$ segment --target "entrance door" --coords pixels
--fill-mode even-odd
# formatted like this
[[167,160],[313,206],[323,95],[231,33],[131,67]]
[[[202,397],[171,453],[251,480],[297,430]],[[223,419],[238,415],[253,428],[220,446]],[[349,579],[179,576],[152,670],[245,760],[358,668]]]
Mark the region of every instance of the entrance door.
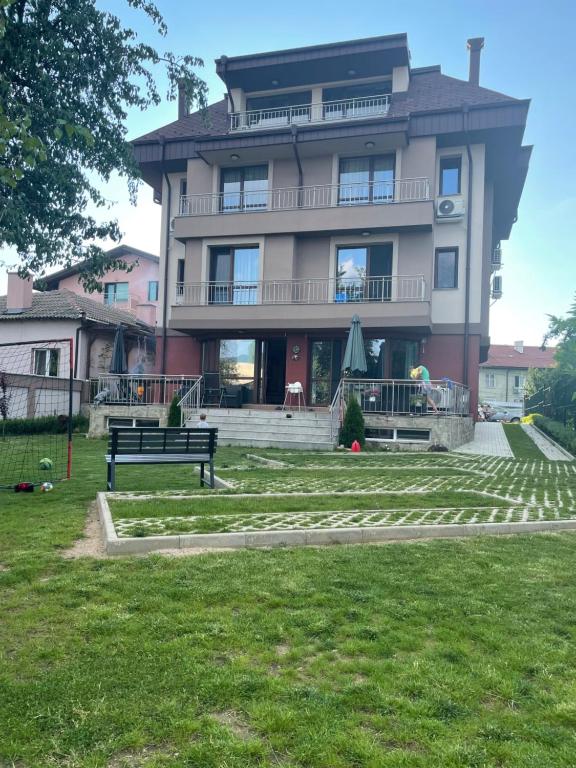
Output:
[[266,404],[282,404],[284,400],[285,390],[286,360],[286,339],[271,339],[264,342],[264,358],[263,362],[264,374],[264,392]]

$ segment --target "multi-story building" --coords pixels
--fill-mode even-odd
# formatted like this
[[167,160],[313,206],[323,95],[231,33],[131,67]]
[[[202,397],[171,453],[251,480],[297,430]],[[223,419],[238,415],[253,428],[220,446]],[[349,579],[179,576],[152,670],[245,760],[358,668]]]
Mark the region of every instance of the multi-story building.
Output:
[[512,231],[532,149],[521,145],[529,103],[479,86],[481,38],[469,40],[470,74],[468,82],[449,77],[437,66],[411,68],[406,34],[402,34],[216,60],[217,71],[226,88],[226,97],[201,113],[187,114],[182,93],[177,120],[132,142],[144,178],[162,207],[158,372],[234,377],[244,385],[246,403],[281,404],[287,383],[301,381],[308,405],[329,405],[341,377],[342,356],[352,315],[359,314],[366,343],[369,379],[405,379],[417,360],[428,366],[433,378],[447,377],[470,386],[473,414],[477,396],[479,364],[489,348],[489,308],[494,251]]
[[125,245],[121,245],[107,251],[107,255],[113,260],[122,260],[131,270],[109,270],[102,280],[103,288],[101,293],[87,293],[80,280],[82,266],[81,262],[48,275],[38,282],[37,287],[42,290],[67,290],[106,305],[137,316],[141,320],[152,326],[156,324],[159,290],[159,256]]
[[479,401],[497,408],[513,408],[522,409],[524,398],[524,386],[529,369],[544,369],[554,367],[555,363],[554,359],[555,349],[524,345],[523,341],[517,341],[512,345],[491,345],[488,357],[480,366],[479,377]]

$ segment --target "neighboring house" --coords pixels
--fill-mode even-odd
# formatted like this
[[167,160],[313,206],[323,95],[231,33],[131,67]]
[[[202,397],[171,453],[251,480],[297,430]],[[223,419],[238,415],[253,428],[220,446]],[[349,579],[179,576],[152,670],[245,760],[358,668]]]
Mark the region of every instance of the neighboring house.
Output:
[[[69,346],[65,341],[48,350],[45,342],[73,339],[74,351],[74,408],[77,413],[81,401],[87,393],[81,384],[85,380],[109,371],[114,336],[118,325],[124,326],[129,370],[144,372],[151,371],[154,366],[154,329],[130,314],[66,290],[33,293],[31,280],[22,279],[15,273],[8,273],[8,296],[0,296],[0,371],[6,374],[17,374],[20,379],[18,383],[19,396],[11,401],[13,406],[27,396],[23,389],[42,389],[47,387],[47,378],[51,387],[67,392],[70,370]],[[21,342],[19,350],[7,345]],[[29,415],[42,415],[41,410]],[[16,386],[15,380],[11,380],[11,385]],[[23,367],[23,359],[28,361]]]
[[479,402],[497,406],[509,405],[514,404],[519,405],[523,403],[526,377],[530,369],[542,369],[554,367],[555,363],[554,358],[555,352],[554,348],[543,349],[536,346],[525,346],[522,341],[517,341],[512,345],[491,345],[487,360],[480,365],[479,382]]
[[168,303],[159,305],[157,366],[161,374],[196,373],[243,382],[252,403],[281,404],[287,382],[302,381],[308,405],[329,405],[341,378],[341,360],[352,315],[359,314],[368,351],[368,378],[406,379],[417,360],[427,365],[433,378],[446,377],[470,385],[474,414],[480,361],[487,353],[492,274],[501,240],[507,240],[515,220],[532,149],[521,144],[530,103],[478,86],[481,39],[470,40],[470,78],[466,82],[442,74],[439,66],[411,68],[406,35],[402,34],[216,60],[218,73],[227,88],[227,98],[208,107],[205,113],[187,114],[181,93],[178,120],[133,141],[135,156],[162,209],[160,297],[166,260]]
[[159,256],[125,245],[121,245],[106,252],[109,257],[123,261],[128,265],[134,265],[131,271],[117,270],[109,271],[102,280],[103,292],[86,293],[79,279],[82,262],[45,276],[39,283],[38,288],[49,291],[63,289],[124,311],[129,312],[150,325],[155,325],[159,294]]

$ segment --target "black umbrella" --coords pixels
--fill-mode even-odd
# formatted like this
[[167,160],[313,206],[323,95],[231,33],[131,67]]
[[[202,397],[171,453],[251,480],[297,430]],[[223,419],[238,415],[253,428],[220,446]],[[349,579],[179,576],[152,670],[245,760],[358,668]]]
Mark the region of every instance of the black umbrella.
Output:
[[119,325],[116,329],[109,372],[118,375],[128,373],[127,358],[125,345],[124,330],[123,326]]

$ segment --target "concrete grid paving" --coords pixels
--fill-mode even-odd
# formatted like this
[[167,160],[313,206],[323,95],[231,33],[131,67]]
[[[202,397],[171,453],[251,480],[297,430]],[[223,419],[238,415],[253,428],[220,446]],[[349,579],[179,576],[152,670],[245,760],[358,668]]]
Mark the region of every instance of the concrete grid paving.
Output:
[[513,454],[507,439],[503,426],[500,422],[478,422],[475,426],[474,439],[454,450],[459,453],[509,458],[513,458]]
[[554,461],[574,461],[567,453],[559,448],[545,436],[540,433],[534,426],[527,424],[521,424],[522,428],[546,457],[548,459]]

